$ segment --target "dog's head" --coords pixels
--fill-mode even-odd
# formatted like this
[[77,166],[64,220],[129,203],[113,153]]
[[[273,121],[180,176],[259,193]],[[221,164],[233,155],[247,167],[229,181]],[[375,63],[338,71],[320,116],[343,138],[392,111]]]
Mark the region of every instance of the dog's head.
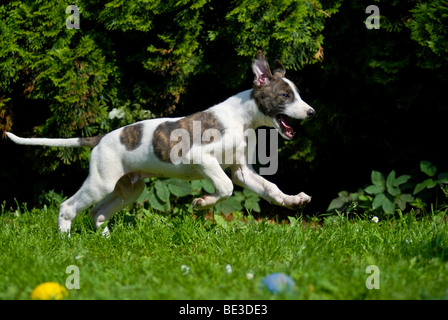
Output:
[[269,118],[272,126],[286,139],[291,140],[294,136],[295,132],[292,126],[294,119],[302,120],[312,118],[315,114],[315,110],[302,100],[294,83],[284,77],[286,72],[280,61],[276,60],[273,74],[272,74],[268,63],[263,53],[258,51],[252,66],[255,76],[252,96],[261,112]]

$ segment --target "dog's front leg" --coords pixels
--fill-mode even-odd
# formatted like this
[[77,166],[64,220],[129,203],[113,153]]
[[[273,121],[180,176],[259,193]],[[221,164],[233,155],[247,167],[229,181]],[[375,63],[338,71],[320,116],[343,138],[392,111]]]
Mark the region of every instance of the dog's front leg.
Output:
[[305,205],[311,201],[311,197],[302,192],[297,195],[285,195],[274,183],[270,182],[255,172],[250,166],[244,164],[242,165],[236,165],[232,167],[232,178],[235,184],[246,188],[256,193],[269,202],[274,204],[291,208],[296,208]]

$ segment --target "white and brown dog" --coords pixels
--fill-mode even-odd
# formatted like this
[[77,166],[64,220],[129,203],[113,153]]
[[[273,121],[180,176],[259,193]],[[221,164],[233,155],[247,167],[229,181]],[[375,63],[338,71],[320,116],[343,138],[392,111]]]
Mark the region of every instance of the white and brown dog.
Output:
[[[219,201],[228,198],[233,193],[233,183],[252,190],[266,200],[277,205],[294,208],[310,202],[311,198],[303,192],[296,195],[286,195],[274,184],[268,181],[254,171],[248,160],[246,130],[264,126],[273,127],[286,139],[292,139],[295,133],[291,125],[291,119],[307,119],[315,115],[315,110],[302,100],[295,85],[285,77],[285,69],[279,61],[275,62],[273,74],[263,53],[258,51],[252,66],[255,77],[253,89],[242,92],[204,111],[183,118],[164,118],[145,120],[115,130],[105,135],[87,138],[54,139],[44,138],[20,138],[8,132],[8,137],[16,143],[27,145],[41,145],[57,147],[78,147],[83,146],[94,147],[91,154],[89,175],[79,190],[70,198],[61,204],[58,221],[59,230],[70,233],[71,223],[78,213],[96,204],[90,213],[97,229],[116,212],[133,203],[145,188],[144,177],[172,177],[192,180],[204,178],[210,180],[215,189],[214,193],[194,200],[193,205],[198,208],[211,207]],[[187,146],[189,150],[177,150],[179,136],[185,141],[181,146]],[[232,154],[232,163],[222,162],[219,157]],[[231,167],[231,180],[224,171],[226,167]],[[201,137],[199,143],[194,139],[194,135]],[[108,234],[107,225],[102,234]],[[189,135],[189,140],[182,132]]]

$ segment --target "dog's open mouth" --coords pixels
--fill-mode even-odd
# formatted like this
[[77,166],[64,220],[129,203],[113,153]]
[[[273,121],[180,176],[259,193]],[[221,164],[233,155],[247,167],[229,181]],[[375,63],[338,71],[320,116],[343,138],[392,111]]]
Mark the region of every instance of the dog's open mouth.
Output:
[[284,114],[277,114],[276,116],[276,120],[281,130],[281,133],[286,137],[290,139],[293,139],[295,132],[293,128],[292,127],[293,118],[290,117]]

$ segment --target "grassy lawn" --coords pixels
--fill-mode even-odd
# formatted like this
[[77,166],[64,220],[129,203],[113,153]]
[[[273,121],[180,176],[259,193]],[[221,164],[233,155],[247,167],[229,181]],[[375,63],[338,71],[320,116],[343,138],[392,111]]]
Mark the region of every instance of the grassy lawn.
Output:
[[[66,272],[67,266],[78,266],[80,289],[70,289],[68,299],[448,299],[448,225],[444,213],[416,219],[410,215],[398,219],[376,223],[369,219],[347,219],[340,216],[331,217],[318,224],[292,218],[289,224],[276,224],[237,215],[235,220],[195,218],[188,214],[165,216],[141,208],[131,213],[122,212],[111,222],[112,232],[109,238],[101,237],[99,232],[95,232],[87,212],[78,216],[73,225],[71,239],[58,234],[56,222],[58,207],[54,206],[27,210],[23,205],[18,209],[8,210],[3,206],[0,215],[0,299],[29,299],[32,289],[45,281],[56,281],[63,285],[71,274]],[[295,290],[283,294],[272,294],[261,286],[261,280],[272,272],[283,272],[292,277],[296,285]],[[365,271],[369,265],[377,266],[380,273],[376,281],[380,289],[366,289],[366,279],[371,275]]]

